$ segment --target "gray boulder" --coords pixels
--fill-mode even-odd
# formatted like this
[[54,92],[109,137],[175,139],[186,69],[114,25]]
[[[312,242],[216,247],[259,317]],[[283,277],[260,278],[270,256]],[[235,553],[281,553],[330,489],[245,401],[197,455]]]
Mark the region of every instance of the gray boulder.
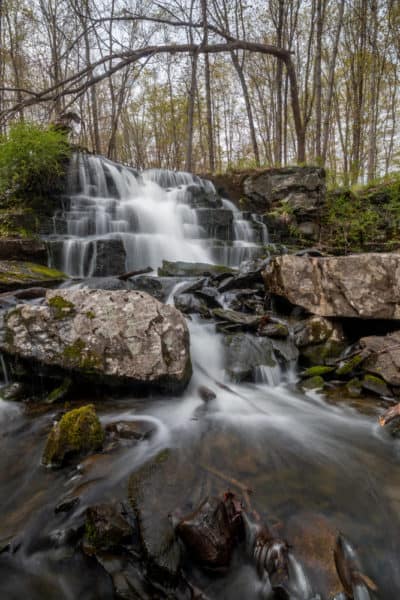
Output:
[[336,257],[319,257],[287,255],[276,257],[267,264],[263,276],[267,291],[285,298],[291,303],[302,307],[313,314],[326,317],[356,317],[364,319],[400,319],[400,254],[390,253],[367,253],[363,254]]
[[83,288],[48,291],[43,305],[22,304],[7,313],[5,319],[5,335],[0,347],[3,352],[46,366],[69,371],[73,374],[88,377],[96,382],[111,385],[139,385],[148,389],[159,388],[170,391],[182,390],[189,381],[191,374],[188,329],[184,318],[174,307],[163,305],[145,292],[92,290]]

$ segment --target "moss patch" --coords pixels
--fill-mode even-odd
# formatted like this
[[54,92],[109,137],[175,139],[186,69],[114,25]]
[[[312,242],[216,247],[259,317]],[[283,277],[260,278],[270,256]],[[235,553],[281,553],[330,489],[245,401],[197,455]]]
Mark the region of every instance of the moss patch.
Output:
[[301,384],[303,388],[308,389],[319,389],[323,388],[325,384],[324,379],[320,376],[316,375],[305,380]]
[[88,350],[83,340],[82,341],[79,337],[74,343],[65,347],[63,351],[63,357],[67,364],[63,365],[67,368],[78,368],[88,373],[94,372],[102,367],[102,356],[92,350]]
[[319,376],[323,376],[328,374],[334,371],[334,367],[325,366],[321,365],[317,365],[319,366],[314,366],[307,369],[302,373],[302,377],[306,378],[310,377]]
[[341,376],[345,376],[351,374],[363,361],[365,357],[361,354],[357,354],[350,359],[344,362],[336,371],[336,375]]
[[62,319],[66,317],[71,316],[75,313],[75,307],[73,303],[65,299],[61,296],[54,296],[48,299],[48,304],[51,308],[53,312],[53,316],[57,319]]
[[55,424],[49,434],[43,454],[42,461],[45,465],[55,467],[62,466],[70,457],[77,456],[101,449],[104,439],[104,433],[98,418],[96,414],[94,405],[90,404],[74,410],[67,412],[57,424]]

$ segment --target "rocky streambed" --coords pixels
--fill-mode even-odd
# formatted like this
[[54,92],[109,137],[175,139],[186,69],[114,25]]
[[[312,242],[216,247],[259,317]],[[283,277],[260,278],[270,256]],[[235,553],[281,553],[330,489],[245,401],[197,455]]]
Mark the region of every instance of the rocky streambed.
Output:
[[[372,255],[348,258],[344,269],[336,260],[309,253],[244,262],[238,270],[213,265],[164,262],[160,277],[142,274],[123,278],[98,278],[63,283],[61,289],[18,292],[11,288],[1,300],[5,309],[1,343],[7,384],[2,388],[0,474],[2,517],[0,524],[0,576],[3,597],[13,599],[108,598],[291,598],[295,599],[396,598],[400,587],[398,567],[400,490],[397,400],[399,395],[398,364],[397,280],[392,275],[397,255]],[[389,280],[391,293],[382,294]]]

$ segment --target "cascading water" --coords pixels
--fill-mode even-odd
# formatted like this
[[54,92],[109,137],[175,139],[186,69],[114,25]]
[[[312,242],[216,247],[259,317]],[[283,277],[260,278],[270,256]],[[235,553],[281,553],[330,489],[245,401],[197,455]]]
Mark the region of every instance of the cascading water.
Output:
[[114,274],[150,266],[154,269],[161,265],[162,260],[217,263],[236,266],[243,260],[258,254],[265,235],[265,226],[244,216],[228,201],[219,199],[212,183],[187,173],[151,169],[140,173],[97,156],[77,154],[72,159],[69,172],[67,193],[64,202],[64,209],[57,213],[54,220],[54,234],[50,236],[51,262],[69,275],[80,277],[95,275]]
[[[92,556],[89,563],[75,543],[89,505],[112,502],[127,506],[127,478],[164,448],[180,455],[181,467],[165,485],[176,494],[176,508],[191,512],[205,496],[219,495],[228,490],[247,495],[255,514],[276,528],[293,546],[289,566],[293,586],[291,600],[315,600],[326,597],[319,594],[321,579],[331,581],[331,573],[318,572],[319,556],[327,558],[326,546],[330,544],[328,524],[347,534],[360,552],[365,570],[380,589],[373,599],[394,600],[399,590],[400,476],[398,466],[398,447],[379,430],[376,407],[361,414],[342,401],[331,405],[315,392],[303,393],[293,385],[290,371],[283,374],[278,367],[256,366],[253,382],[228,381],[225,373],[223,337],[216,334],[214,322],[194,316],[189,322],[194,375],[183,397],[141,397],[129,392],[126,398],[108,397],[104,402],[89,394],[79,401],[94,402],[104,427],[116,421],[144,421],[151,424],[151,435],[134,444],[126,443],[83,460],[81,465],[49,473],[40,463],[45,438],[60,410],[59,404],[33,416],[23,411],[21,403],[0,402],[0,498],[3,513],[0,525],[0,570],[2,599],[108,600],[114,596],[110,578]],[[157,267],[163,259],[214,262],[236,265],[256,252],[268,239],[266,228],[255,217],[241,212],[226,200],[219,200],[212,185],[189,174],[152,170],[141,174],[98,157],[77,155],[72,162],[64,209],[55,216],[55,233],[50,239],[53,263],[76,277],[114,273],[147,266]],[[229,572],[200,577],[210,600],[256,600],[271,596],[270,584],[260,579],[253,565],[237,558]],[[109,563],[105,553],[103,565],[119,570],[126,556],[112,557]],[[365,587],[355,586],[353,598],[370,598]],[[215,397],[203,402],[198,390],[206,386]],[[170,293],[169,302],[188,284],[180,281]],[[217,298],[229,308],[230,290]],[[66,500],[78,501],[61,513],[54,508],[66,505]],[[183,489],[193,504],[182,506]],[[142,582],[136,571],[128,583]],[[161,494],[159,511],[166,511]],[[131,597],[153,597],[133,592]]]

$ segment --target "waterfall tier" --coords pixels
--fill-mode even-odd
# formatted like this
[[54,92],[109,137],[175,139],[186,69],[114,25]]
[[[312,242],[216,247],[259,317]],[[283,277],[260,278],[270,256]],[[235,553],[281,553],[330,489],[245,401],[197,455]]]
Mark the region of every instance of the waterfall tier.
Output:
[[155,269],[165,260],[215,263],[236,266],[242,261],[259,255],[262,243],[267,242],[267,231],[256,215],[240,212],[230,201],[220,198],[211,182],[188,173],[152,169],[139,173],[133,169],[112,162],[101,157],[75,153],[70,164],[67,189],[62,208],[54,215],[54,233],[48,238],[52,265],[75,277],[112,275],[149,266]]

